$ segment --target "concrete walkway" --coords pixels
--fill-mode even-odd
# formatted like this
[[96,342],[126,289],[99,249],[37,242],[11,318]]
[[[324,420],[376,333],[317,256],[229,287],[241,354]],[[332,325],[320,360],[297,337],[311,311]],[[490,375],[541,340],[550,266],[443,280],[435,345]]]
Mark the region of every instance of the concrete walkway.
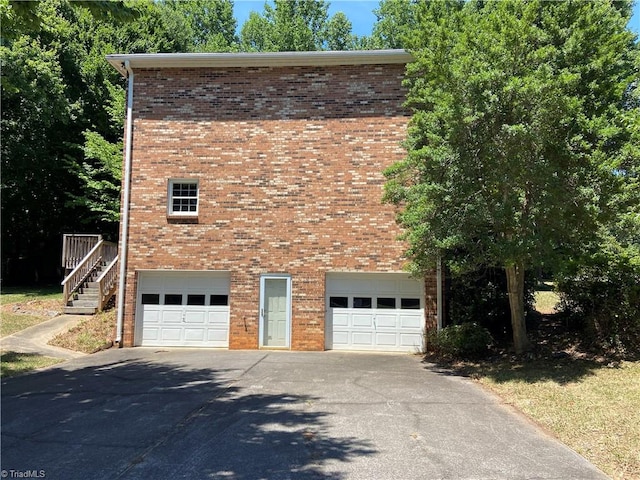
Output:
[[80,315],[61,315],[52,319],[33,326],[0,339],[0,351],[5,352],[10,351],[22,353],[33,353],[56,358],[61,358],[66,360],[85,356],[86,354],[46,344],[47,342],[57,335],[66,331],[76,326],[79,322],[88,317]]

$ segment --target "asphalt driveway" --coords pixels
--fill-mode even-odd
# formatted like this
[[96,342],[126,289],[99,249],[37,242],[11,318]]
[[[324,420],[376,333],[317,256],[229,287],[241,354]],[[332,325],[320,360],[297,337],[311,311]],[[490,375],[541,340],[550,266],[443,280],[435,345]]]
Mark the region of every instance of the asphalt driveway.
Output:
[[48,479],[308,479],[578,479],[582,480],[607,478],[587,461],[540,430],[468,380],[441,373],[422,363],[419,357],[403,355],[321,352],[226,351],[138,348],[113,350],[72,360],[48,370],[2,381],[2,477],[17,478],[26,472]]

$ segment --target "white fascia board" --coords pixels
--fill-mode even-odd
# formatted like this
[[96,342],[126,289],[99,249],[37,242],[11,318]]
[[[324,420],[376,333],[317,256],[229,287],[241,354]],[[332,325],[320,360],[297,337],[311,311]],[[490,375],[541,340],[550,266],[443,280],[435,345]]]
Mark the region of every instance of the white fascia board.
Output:
[[358,51],[324,51],[302,52],[248,53],[167,53],[145,54],[115,54],[107,55],[107,61],[125,77],[124,61],[129,61],[131,69],[142,68],[210,68],[248,67],[324,66],[376,64],[405,64],[413,61],[413,56],[404,50],[362,50]]

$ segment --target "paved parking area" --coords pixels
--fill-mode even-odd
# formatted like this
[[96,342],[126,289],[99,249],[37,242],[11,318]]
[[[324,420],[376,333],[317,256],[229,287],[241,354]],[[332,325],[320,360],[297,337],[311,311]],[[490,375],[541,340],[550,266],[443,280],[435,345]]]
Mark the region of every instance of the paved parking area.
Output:
[[406,479],[602,479],[607,478],[586,460],[552,438],[468,380],[437,371],[413,355],[318,352],[233,351],[131,348],[115,349],[69,361],[44,371],[2,381],[2,468],[9,478],[20,478],[11,472],[43,473],[47,479],[176,479]]

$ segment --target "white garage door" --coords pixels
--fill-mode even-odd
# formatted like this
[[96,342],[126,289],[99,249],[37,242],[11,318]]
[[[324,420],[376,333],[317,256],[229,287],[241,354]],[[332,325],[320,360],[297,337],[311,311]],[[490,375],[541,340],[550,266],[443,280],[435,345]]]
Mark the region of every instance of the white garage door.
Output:
[[230,277],[228,272],[160,271],[145,271],[139,273],[136,316],[135,345],[147,346],[229,347],[229,297]]
[[406,274],[363,274],[329,273],[326,279],[326,349],[396,351],[415,353],[423,350],[424,312],[424,293],[423,282],[411,278]]

